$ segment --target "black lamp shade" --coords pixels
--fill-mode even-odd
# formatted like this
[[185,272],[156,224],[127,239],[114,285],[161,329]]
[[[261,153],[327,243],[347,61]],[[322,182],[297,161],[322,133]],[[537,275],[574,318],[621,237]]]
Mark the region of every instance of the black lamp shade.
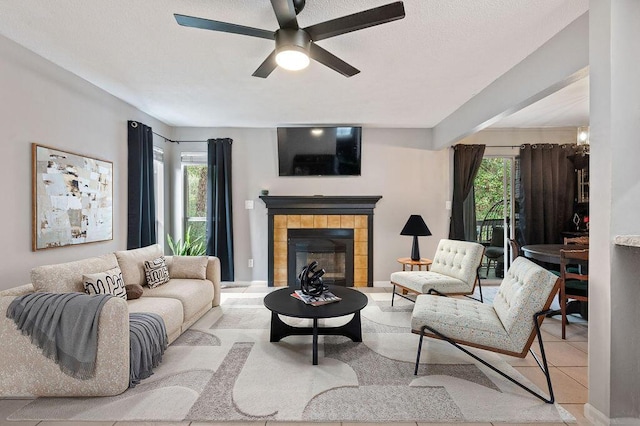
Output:
[[418,241],[418,236],[428,236],[432,235],[426,224],[420,215],[411,215],[405,225],[400,234],[403,235],[413,236],[413,244],[412,248],[411,259],[415,261],[419,261],[420,257]]
[[428,236],[432,235],[429,229],[423,219],[420,215],[411,215],[401,231],[400,235],[417,236]]

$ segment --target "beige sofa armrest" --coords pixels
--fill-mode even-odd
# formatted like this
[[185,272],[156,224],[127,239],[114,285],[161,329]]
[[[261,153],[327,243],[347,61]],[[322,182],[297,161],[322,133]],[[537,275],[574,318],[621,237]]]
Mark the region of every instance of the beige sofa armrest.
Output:
[[[206,279],[210,281],[213,285],[214,289],[214,297],[212,303],[212,308],[220,305],[221,277],[221,271],[220,260],[216,257],[212,256],[208,256],[208,260],[206,270]],[[174,256],[170,255],[164,255],[167,264],[171,263]]]
[[220,261],[217,257],[209,256],[207,267],[206,274],[207,279],[213,283],[214,287],[214,298],[212,304],[213,307],[221,305],[220,304],[221,278],[221,272]]
[[33,293],[35,290],[32,284],[27,284],[21,286],[8,289],[1,291],[0,292],[0,297],[5,296],[19,296],[31,293]]
[[0,353],[0,397],[67,396],[110,396],[120,394],[128,388],[129,382],[129,319],[127,303],[124,299],[114,297],[105,303],[100,314],[98,333],[98,347],[96,363],[95,377],[87,380],[80,380],[64,374],[53,360],[45,357],[37,346],[31,343],[29,337],[21,334],[12,319],[6,318],[7,308],[15,296],[0,297],[0,339],[2,346]]

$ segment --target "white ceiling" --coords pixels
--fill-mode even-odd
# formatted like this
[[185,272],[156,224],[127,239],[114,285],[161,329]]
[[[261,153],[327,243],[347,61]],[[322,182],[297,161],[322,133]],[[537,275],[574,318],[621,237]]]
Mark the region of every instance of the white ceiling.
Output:
[[[319,45],[362,71],[348,79],[313,61],[308,69],[296,73],[277,69],[266,79],[251,77],[253,72],[275,46],[271,40],[181,27],[174,21],[173,12],[271,30],[278,28],[269,0],[0,0],[0,33],[169,125],[178,126],[273,127],[286,124],[354,124],[379,127],[433,127],[497,78],[534,51],[588,9],[588,0],[405,0],[406,19],[320,41]],[[582,124],[588,120],[588,82],[579,82],[541,101],[542,107],[532,106],[507,118],[494,127],[529,127]],[[297,19],[303,27],[392,2],[388,0],[307,0],[307,5]],[[543,117],[541,122],[534,120],[531,113]]]

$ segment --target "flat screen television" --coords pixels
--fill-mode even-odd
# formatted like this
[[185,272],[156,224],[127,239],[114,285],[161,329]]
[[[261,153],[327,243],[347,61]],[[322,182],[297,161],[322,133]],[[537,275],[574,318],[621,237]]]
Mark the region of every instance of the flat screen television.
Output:
[[279,176],[359,176],[361,172],[361,127],[281,127],[277,128],[279,172]]

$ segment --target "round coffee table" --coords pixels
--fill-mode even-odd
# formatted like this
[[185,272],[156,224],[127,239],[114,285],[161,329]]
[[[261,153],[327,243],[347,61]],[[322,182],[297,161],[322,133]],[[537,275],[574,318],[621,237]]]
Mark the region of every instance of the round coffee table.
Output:
[[[355,342],[362,342],[361,322],[360,311],[367,305],[368,299],[363,293],[349,288],[337,286],[329,286],[329,290],[343,300],[319,306],[306,305],[303,301],[291,296],[293,289],[288,287],[273,291],[264,297],[264,304],[272,313],[270,335],[270,342],[279,342],[282,338],[292,335],[313,335],[313,365],[318,365],[318,335],[343,335]],[[353,318],[346,324],[336,327],[318,327],[318,319],[345,316],[353,313]],[[296,327],[288,325],[280,319],[278,315],[300,318],[313,319],[313,327]]]

